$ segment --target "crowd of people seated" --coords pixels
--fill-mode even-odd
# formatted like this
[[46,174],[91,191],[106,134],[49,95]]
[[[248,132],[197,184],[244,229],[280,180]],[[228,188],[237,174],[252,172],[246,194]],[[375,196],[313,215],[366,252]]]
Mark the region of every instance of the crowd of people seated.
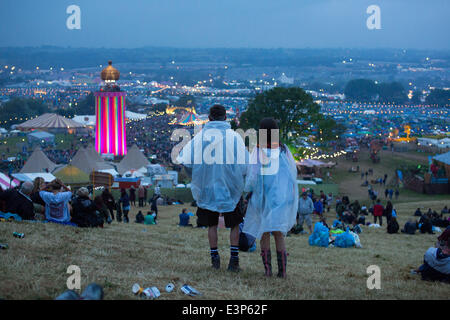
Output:
[[[108,207],[110,203],[105,204],[103,195],[95,197],[93,201],[89,191],[85,186],[77,190],[76,194],[73,194],[71,188],[65,185],[61,180],[57,179],[49,183],[45,183],[42,178],[37,178],[32,182],[25,182],[17,189],[11,189],[0,192],[0,210],[3,212],[17,214],[24,220],[43,220],[56,223],[65,224],[81,227],[103,227],[104,222],[109,223],[112,221]],[[103,193],[108,194],[109,190]]]

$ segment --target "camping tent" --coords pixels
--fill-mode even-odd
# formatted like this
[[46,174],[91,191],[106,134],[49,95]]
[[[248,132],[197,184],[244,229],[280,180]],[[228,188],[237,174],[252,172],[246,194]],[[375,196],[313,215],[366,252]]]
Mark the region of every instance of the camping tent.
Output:
[[93,171],[97,171],[107,169],[112,169],[113,167],[105,162],[103,160],[99,161],[92,156],[89,151],[82,147],[77,151],[70,164],[81,170],[87,174],[89,174]]
[[40,147],[37,147],[31,155],[20,172],[21,173],[31,173],[44,172],[48,170],[48,172],[52,172],[56,167],[56,164],[54,163],[50,160],[48,158],[41,149]]
[[27,121],[23,123],[18,125],[17,128],[23,131],[31,130],[36,129],[46,130],[51,129],[62,129],[66,131],[71,129],[84,128],[84,125],[54,113],[46,113],[38,117]]
[[17,181],[19,180],[13,178],[13,179],[10,178],[6,175],[0,172],[0,187],[2,190],[6,190],[10,188],[14,188],[20,185],[20,181]]
[[89,176],[84,172],[78,168],[74,166],[69,164],[69,165],[63,167],[63,168],[56,170],[54,174],[56,178],[57,178],[61,179],[64,183],[64,184],[72,186],[81,186],[88,185],[90,182]]
[[142,167],[146,167],[150,164],[146,157],[144,155],[139,149],[135,143],[128,151],[127,155],[126,155],[118,165],[117,168],[118,172],[122,175],[126,172],[128,171],[141,169]]

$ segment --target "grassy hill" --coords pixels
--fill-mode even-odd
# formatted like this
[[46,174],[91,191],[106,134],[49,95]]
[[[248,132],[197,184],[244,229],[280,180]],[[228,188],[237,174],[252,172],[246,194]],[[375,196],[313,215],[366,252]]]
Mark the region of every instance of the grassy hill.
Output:
[[[8,242],[10,249],[0,251],[0,299],[52,299],[66,290],[67,270],[68,265],[77,265],[81,268],[82,288],[91,282],[97,282],[105,288],[105,299],[137,299],[131,292],[131,286],[136,282],[144,286],[157,286],[162,292],[160,299],[193,299],[180,292],[180,286],[186,283],[191,285],[204,294],[199,299],[449,299],[450,287],[446,284],[423,282],[418,276],[410,275],[409,270],[421,264],[425,250],[436,242],[436,235],[388,235],[384,227],[379,229],[364,228],[360,237],[363,249],[322,248],[308,246],[308,235],[298,235],[287,237],[288,259],[288,281],[275,278],[265,279],[258,246],[256,252],[240,254],[242,273],[233,274],[226,271],[229,255],[228,230],[219,229],[219,248],[223,264],[219,271],[213,271],[210,267],[209,248],[207,240],[207,230],[196,228],[181,228],[177,225],[182,206],[160,207],[159,224],[152,226],[141,225],[132,222],[128,224],[114,222],[101,229],[83,229],[47,223],[13,222],[0,222],[0,243]],[[444,204],[439,201],[403,203],[396,206],[399,213],[399,224],[403,225],[417,206],[430,207],[437,210]],[[381,290],[370,290],[366,288],[367,268],[371,265],[378,265],[381,269]],[[171,281],[177,288],[171,294],[162,290]],[[12,236],[15,231],[25,233],[25,238],[19,239]],[[330,223],[335,217],[333,209],[327,216]],[[133,208],[131,216],[133,221],[137,210]],[[276,260],[272,264],[276,271]]]

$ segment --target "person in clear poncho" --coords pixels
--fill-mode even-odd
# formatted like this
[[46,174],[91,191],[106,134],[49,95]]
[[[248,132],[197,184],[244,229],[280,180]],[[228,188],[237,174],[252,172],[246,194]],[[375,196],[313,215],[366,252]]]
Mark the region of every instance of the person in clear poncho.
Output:
[[220,213],[224,218],[226,227],[230,229],[230,261],[228,267],[228,271],[239,271],[239,225],[243,220],[243,212],[241,212],[239,204],[244,187],[244,177],[246,173],[248,154],[241,136],[232,130],[230,125],[226,120],[226,109],[218,104],[210,108],[209,121],[195,137],[185,145],[177,158],[177,162],[192,168],[192,175],[191,190],[193,197],[197,203],[198,224],[208,226],[208,237],[210,248],[212,267],[216,269],[220,269],[220,256],[217,248],[218,238],[217,231]]
[[251,193],[245,218],[243,232],[260,239],[261,254],[266,276],[272,276],[270,241],[270,232],[274,236],[277,251],[278,277],[286,278],[286,271],[287,255],[284,238],[286,234],[296,223],[298,200],[297,169],[294,158],[286,146],[278,143],[277,139],[271,133],[271,129],[279,130],[275,120],[271,118],[261,120],[260,129],[267,129],[267,144],[263,145],[264,141],[260,141],[260,145],[253,150],[248,168],[246,179],[245,191]]

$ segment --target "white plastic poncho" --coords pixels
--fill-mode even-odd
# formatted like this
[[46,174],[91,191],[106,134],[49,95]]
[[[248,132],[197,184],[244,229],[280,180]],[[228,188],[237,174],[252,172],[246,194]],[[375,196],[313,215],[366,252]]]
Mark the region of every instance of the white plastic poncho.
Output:
[[188,167],[192,167],[192,178],[191,189],[193,197],[196,200],[198,207],[220,213],[231,212],[236,208],[244,189],[244,178],[247,170],[248,154],[243,141],[240,135],[231,129],[230,124],[225,121],[210,121],[204,125],[203,129],[190,141],[185,145],[177,158],[177,162],[181,163]]
[[284,153],[280,148],[273,149],[255,148],[252,153],[249,167],[246,179],[245,191],[252,193],[248,206],[245,218],[243,232],[251,235],[261,240],[262,234],[266,232],[279,231],[285,234],[295,225],[296,221],[298,202],[297,170],[294,158],[286,146]]

